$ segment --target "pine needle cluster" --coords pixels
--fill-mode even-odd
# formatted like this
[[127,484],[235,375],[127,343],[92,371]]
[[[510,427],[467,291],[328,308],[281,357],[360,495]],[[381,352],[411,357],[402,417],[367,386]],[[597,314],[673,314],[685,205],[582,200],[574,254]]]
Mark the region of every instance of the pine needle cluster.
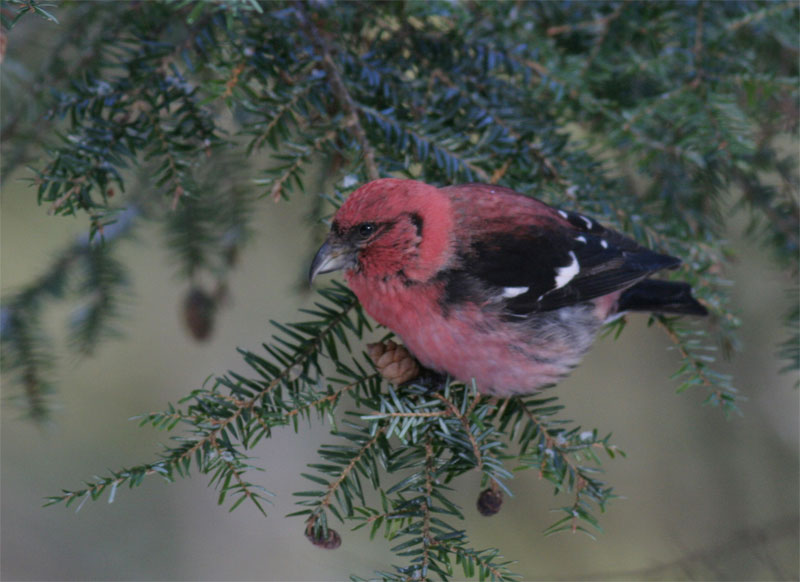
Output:
[[[54,48],[33,67],[21,61],[3,68],[3,176],[26,163],[39,203],[54,215],[88,215],[91,227],[87,235],[65,250],[39,278],[2,301],[3,371],[19,378],[25,410],[43,419],[55,374],[41,318],[46,303],[78,298],[71,333],[77,352],[90,353],[100,338],[120,331],[116,315],[131,274],[115,257],[117,245],[147,221],[162,224],[165,242],[189,288],[185,310],[189,329],[199,340],[211,335],[238,252],[246,252],[254,205],[304,192],[310,169],[324,165],[332,196],[311,208],[318,218],[328,214],[356,185],[381,176],[403,176],[440,184],[476,181],[502,184],[567,209],[581,209],[646,244],[685,260],[675,277],[689,281],[712,315],[707,326],[655,315],[650,323],[664,332],[680,356],[677,390],[698,389],[727,415],[738,411],[734,380],[714,368],[717,355],[735,351],[738,319],[730,310],[726,222],[734,211],[748,217],[750,235],[772,251],[777,268],[790,271],[796,289],[799,215],[797,160],[781,144],[798,129],[798,5],[793,2],[518,2],[380,2],[290,1],[56,3],[10,0],[2,5],[2,52],[20,29],[56,31]],[[401,564],[375,574],[382,579],[514,578],[509,564],[496,549],[475,549],[460,524],[464,515],[449,495],[457,477],[477,469],[482,476],[481,512],[499,511],[514,469],[534,470],[563,496],[558,518],[545,532],[599,532],[598,514],[616,496],[601,479],[600,458],[622,454],[606,434],[571,423],[550,391],[502,402],[459,383],[387,385],[364,352],[364,338],[372,326],[347,288],[335,283],[323,290],[299,323],[275,323],[275,334],[260,353],[240,350],[249,372],[223,374],[163,411],[142,416],[140,422],[170,433],[171,442],[155,461],[121,469],[50,498],[48,503],[81,504],[159,476],[169,481],[197,472],[208,477],[224,505],[251,504],[263,512],[271,494],[254,475],[259,465],[249,452],[279,427],[328,421],[339,444],[322,446],[297,496],[302,529],[313,544],[333,549],[343,540],[332,524],[342,522],[389,539]],[[788,369],[799,368],[796,309],[786,317],[790,336],[779,347]],[[620,334],[626,322],[622,318],[608,330]]]

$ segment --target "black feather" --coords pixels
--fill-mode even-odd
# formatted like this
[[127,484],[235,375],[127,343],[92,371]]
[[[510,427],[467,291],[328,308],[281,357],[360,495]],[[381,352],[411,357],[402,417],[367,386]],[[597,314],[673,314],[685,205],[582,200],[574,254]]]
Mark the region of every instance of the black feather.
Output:
[[619,304],[619,311],[641,311],[702,316],[708,313],[707,309],[692,296],[691,286],[687,283],[647,279],[636,284],[623,292],[620,297]]
[[[553,310],[590,300],[630,286],[659,270],[678,267],[680,259],[651,251],[619,233],[606,229],[596,222],[573,213],[565,213],[573,229],[555,224],[551,227],[530,227],[523,232],[503,233],[489,232],[461,252],[460,267],[440,274],[445,283],[445,302],[475,301],[482,302],[488,297],[500,298],[509,312],[516,315]],[[574,258],[578,263],[579,271],[566,281],[559,281],[559,276],[568,277]],[[512,297],[504,297],[504,290],[529,289]]]

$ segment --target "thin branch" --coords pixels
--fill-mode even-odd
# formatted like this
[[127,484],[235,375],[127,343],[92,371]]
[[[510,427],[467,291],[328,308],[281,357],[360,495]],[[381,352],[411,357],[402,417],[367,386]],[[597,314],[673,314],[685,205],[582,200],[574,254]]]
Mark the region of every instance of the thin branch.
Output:
[[423,515],[422,540],[422,565],[418,572],[420,576],[417,576],[418,579],[427,579],[427,573],[430,562],[429,547],[435,543],[435,538],[431,536],[431,509],[433,485],[435,478],[434,474],[435,460],[430,434],[425,444],[425,498],[421,508]]
[[780,12],[789,9],[796,9],[797,3],[793,1],[778,3],[772,3],[759,10],[754,11],[739,19],[729,22],[726,28],[730,32],[735,32],[740,28],[760,21],[772,14]]
[[274,182],[270,192],[273,201],[278,202],[283,191],[284,185],[301,166],[305,163],[310,153],[314,151],[321,151],[322,147],[325,142],[332,141],[336,136],[336,129],[331,129],[323,135],[316,138],[311,145],[307,147],[305,151],[288,167],[284,171]]
[[[557,170],[554,164],[538,145],[531,141],[527,141],[526,145],[528,149],[547,169],[550,174],[550,178],[556,182],[563,185],[569,185],[569,181],[564,179]],[[522,140],[522,136],[512,127],[503,121],[503,120],[493,113],[492,116],[494,123],[505,129],[508,134],[518,140]],[[509,166],[503,165],[502,172],[496,180],[497,173],[501,170],[497,170],[491,179],[492,184],[500,180]]]
[[268,393],[277,387],[281,382],[292,374],[292,370],[297,366],[302,364],[316,352],[316,346],[321,342],[323,337],[342,321],[357,303],[354,301],[328,323],[306,347],[303,351],[299,352],[269,384],[248,400],[243,402],[237,408],[234,413],[222,420],[215,428],[200,439],[190,448],[178,457],[169,461],[176,463],[183,459],[191,457],[197,450],[212,439],[215,439],[218,434],[232,422],[239,418],[247,410],[252,410],[258,402]]
[[715,382],[708,378],[704,371],[704,366],[700,363],[687,350],[677,333],[666,324],[661,316],[653,317],[661,329],[663,329],[678,351],[680,355],[685,361],[689,362],[695,375],[702,381],[702,386],[708,390],[718,398],[722,403],[724,390],[717,387]]
[[704,10],[705,4],[702,0],[698,5],[696,21],[695,35],[693,51],[696,76],[692,83],[694,86],[699,85],[704,75],[702,64],[703,40]]
[[367,138],[358,116],[358,110],[345,84],[341,74],[333,58],[320,30],[315,26],[306,11],[301,6],[300,10],[304,27],[318,54],[321,58],[322,65],[328,77],[331,91],[340,109],[344,114],[344,126],[354,137],[362,150],[366,170],[369,180],[375,180],[380,178],[380,173],[375,160],[375,153]]
[[318,407],[327,402],[335,402],[341,394],[352,389],[361,384],[370,380],[379,377],[378,372],[371,375],[359,380],[359,381],[348,384],[333,393],[294,409],[285,414],[285,418],[291,418],[299,414],[312,407]]
[[246,67],[246,61],[240,61],[234,68],[230,77],[225,84],[225,91],[221,94],[220,98],[224,99],[232,96],[234,88],[238,85],[240,75]]
[[[492,178],[486,171],[467,160],[455,152],[442,146],[440,143],[435,143],[426,136],[405,126],[401,126],[401,130],[421,141],[424,141],[436,148],[447,153],[447,155],[457,160],[475,174],[483,182],[487,183],[491,182]],[[376,110],[370,107],[362,105],[361,109],[368,111],[371,116],[378,118],[386,122],[396,124],[396,120],[390,120],[385,116]]]
[[491,562],[482,559],[474,552],[468,551],[461,547],[437,540],[435,540],[434,545],[447,551],[465,558],[475,560],[479,565],[487,570],[491,573],[491,580],[504,580],[509,579],[509,576],[491,564]]
[[[471,430],[471,426],[468,417],[473,408],[468,411],[466,415],[462,415],[454,403],[447,399],[439,393],[434,393],[433,396],[441,401],[448,409],[452,415],[460,421],[471,444],[478,464],[477,467],[479,470],[483,470],[483,457],[479,446]],[[481,398],[476,396],[473,405]]]
[[638,122],[642,117],[646,118],[650,117],[654,110],[661,104],[690,88],[695,88],[691,83],[686,83],[676,88],[672,89],[653,98],[650,104],[646,107],[640,109],[632,115],[630,117],[622,126],[623,131],[628,132],[630,131],[632,125]]
[[316,512],[311,515],[308,520],[311,526],[315,522],[318,514],[330,505],[333,497],[343,482],[350,474],[366,452],[373,447],[380,437],[384,434],[386,427],[379,427],[376,431],[372,438],[363,445],[358,452],[341,472],[336,480],[328,486],[328,491],[321,501]]
[[607,16],[600,19],[597,22],[600,28],[599,34],[590,53],[582,65],[582,72],[584,73],[590,69],[601,49],[608,35],[612,23],[619,18],[628,2],[622,1],[612,13]]
[[179,178],[180,174],[172,150],[172,146],[166,138],[160,124],[160,120],[157,116],[153,115],[152,111],[146,110],[145,114],[148,118],[154,133],[163,149],[163,156],[167,159],[169,170],[172,175],[169,180],[173,186],[173,195],[170,209],[175,212],[180,199],[185,192]]
[[252,149],[258,149],[262,147],[264,142],[274,128],[285,114],[292,110],[299,100],[310,92],[316,86],[312,84],[307,86],[301,90],[296,91],[290,100],[278,106],[273,112],[273,117],[264,129],[253,142]]
[[[570,453],[563,450],[558,444],[557,440],[548,429],[545,423],[541,422],[522,402],[522,409],[531,421],[536,425],[538,429],[545,438],[545,445],[547,449],[553,449],[557,450],[567,465],[577,477],[574,489],[575,495],[573,503],[573,507],[577,507],[580,500],[581,491],[585,488],[587,481],[579,465],[571,458]],[[573,510],[572,525],[572,533],[577,532],[578,517]],[[540,469],[540,479],[543,475],[542,470]],[[545,462],[543,457],[542,466]]]
[[504,176],[510,167],[512,162],[512,158],[507,158],[501,167],[496,169],[492,174],[490,180],[490,184],[497,184]]
[[[260,509],[262,514],[266,517],[266,514],[256,500],[257,494],[253,493],[250,485],[241,478],[242,471],[237,468],[234,463],[227,459],[224,450],[217,442],[216,438],[212,438],[210,443],[221,461],[227,468],[227,470],[235,479],[239,488],[244,496],[248,499],[255,502],[255,505]],[[223,493],[228,492],[223,488],[226,486],[220,485]]]
[[779,231],[796,248],[800,242],[797,230],[800,221],[800,206],[798,206],[797,201],[793,196],[784,196],[790,207],[789,212],[779,212],[768,203],[763,201],[754,193],[752,182],[744,172],[737,170],[734,174],[740,184],[744,197],[750,205],[761,210],[769,220],[770,227]]
[[601,35],[607,31],[610,22],[617,19],[626,2],[620,2],[619,6],[612,14],[591,20],[579,22],[575,24],[568,24],[550,27],[546,30],[546,34],[550,37],[552,37],[584,30],[599,30]]
[[[78,257],[88,251],[91,245],[100,242],[108,244],[127,233],[133,225],[136,219],[142,212],[137,204],[131,204],[116,214],[116,219],[114,223],[105,227],[100,237],[99,232],[95,232],[93,236],[88,232],[82,234],[77,237],[74,243],[64,250],[45,272],[30,285],[16,293],[15,297],[25,297],[29,300],[33,300],[37,297],[48,292],[42,282],[60,277],[60,273],[71,266]],[[13,315],[15,310],[19,308],[13,298],[0,309],[0,336],[4,339],[7,334],[13,333]]]
[[441,411],[419,412],[384,412],[368,415],[369,419],[378,418],[424,418],[447,417],[453,416],[451,412],[447,410],[439,410]]

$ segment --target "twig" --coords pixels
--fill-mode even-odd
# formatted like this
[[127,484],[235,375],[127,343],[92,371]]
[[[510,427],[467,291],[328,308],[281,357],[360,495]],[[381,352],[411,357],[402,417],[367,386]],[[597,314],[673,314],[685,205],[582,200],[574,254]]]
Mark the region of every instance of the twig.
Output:
[[624,6],[625,2],[621,2],[615,11],[611,14],[607,16],[597,18],[593,20],[584,21],[574,24],[566,24],[558,26],[551,26],[546,30],[546,34],[551,37],[583,30],[599,29],[601,34],[608,26],[610,22],[616,19]]
[[303,89],[296,91],[290,100],[280,105],[273,113],[273,117],[264,129],[253,142],[252,150],[261,148],[263,144],[273,129],[284,115],[291,110],[302,97],[309,93],[311,89],[316,85],[309,85]]
[[432,498],[434,475],[435,460],[430,434],[425,444],[425,499],[421,508],[423,513],[422,542],[422,546],[423,554],[421,567],[419,571],[420,579],[427,580],[427,572],[430,561],[429,548],[435,541],[430,532],[431,518],[431,507],[428,505]]
[[618,19],[626,5],[626,1],[622,1],[618,6],[611,14],[598,20],[597,22],[600,27],[599,35],[593,46],[591,51],[587,58],[584,62],[582,68],[583,73],[589,70],[592,64],[601,50],[603,44],[607,38],[611,23]]
[[[213,437],[210,442],[218,457],[235,479],[239,488],[246,498],[255,501],[258,494],[254,494],[249,486],[241,477],[242,471],[237,469],[233,462],[232,462],[226,458],[225,452],[217,442],[216,437]],[[225,486],[221,484],[222,493],[226,493]],[[256,506],[260,509],[260,505],[256,502]],[[262,514],[264,513],[262,509]]]
[[[453,416],[461,422],[465,432],[471,443],[478,464],[477,468],[482,471],[483,467],[483,460],[480,448],[471,430],[471,425],[467,417],[471,410],[471,408],[467,415],[462,415],[456,406],[449,400],[440,394],[435,392],[434,396],[445,404]],[[477,401],[479,397],[475,397],[475,401]]]
[[334,495],[342,483],[353,470],[358,462],[363,458],[364,453],[372,447],[385,432],[387,427],[383,426],[378,428],[372,438],[364,444],[341,472],[337,479],[328,486],[328,491],[320,502],[319,511],[323,510],[329,506]]
[[72,186],[57,199],[52,204],[48,210],[48,215],[52,215],[66,203],[72,195],[80,191],[87,180],[86,175],[82,175],[71,181]]
[[800,241],[797,231],[798,225],[800,222],[800,207],[798,207],[797,201],[791,196],[786,196],[786,200],[790,205],[789,212],[779,212],[768,203],[762,202],[753,190],[752,180],[743,172],[737,170],[734,174],[741,186],[744,197],[748,201],[751,206],[759,208],[769,220],[771,227],[779,231],[796,247]]
[[[86,252],[90,245],[97,241],[88,232],[78,236],[73,244],[60,253],[48,270],[29,286],[16,293],[14,297],[25,297],[30,301],[46,291],[41,287],[41,282],[52,279],[57,277],[59,272],[69,267],[78,256]],[[105,228],[102,237],[103,243],[109,243],[123,235],[131,228],[136,219],[141,213],[141,209],[135,204],[131,204],[117,214],[117,218],[115,222]],[[8,334],[13,332],[13,323],[14,311],[19,308],[13,298],[8,300],[8,305],[4,305],[0,311],[0,337],[4,337]]]
[[722,397],[724,391],[720,388],[715,388],[715,384],[707,376],[703,370],[703,366],[690,354],[677,334],[669,326],[664,323],[662,317],[658,316],[654,319],[664,331],[676,347],[681,357],[690,363],[697,377],[701,379],[703,387],[711,392],[718,397],[720,401],[724,401]]
[[[433,91],[434,82],[438,80],[450,88],[454,87],[459,90],[460,94],[487,113],[491,115],[494,123],[502,128],[512,137],[518,141],[522,141],[522,135],[502,119],[497,111],[491,110],[476,102],[472,92],[464,91],[462,87],[451,80],[440,69],[436,69],[430,75],[425,99],[428,101]],[[545,167],[550,175],[546,177],[562,184],[567,184],[556,169],[554,164],[541,149],[533,141],[527,141],[526,145],[528,149]],[[509,158],[502,166],[494,171],[488,181],[494,184],[501,180],[513,161]],[[468,164],[470,169],[478,173],[481,169]]]
[[309,403],[289,411],[285,415],[286,418],[291,418],[312,407],[316,407],[326,402],[334,402],[343,393],[352,389],[362,383],[370,380],[379,376],[380,374],[376,373],[356,382],[351,383],[344,386],[335,392]]
[[434,540],[434,545],[447,551],[454,554],[459,555],[467,559],[473,559],[489,571],[491,574],[490,580],[504,580],[510,578],[500,570],[495,567],[489,562],[482,559],[478,556],[470,552],[465,551],[464,549],[458,546],[437,540]]
[[509,168],[512,162],[512,158],[507,158],[503,165],[495,170],[492,174],[491,178],[490,183],[497,184],[503,177]]
[[245,60],[235,66],[232,72],[231,76],[228,80],[225,85],[225,90],[221,96],[222,100],[231,96],[235,87],[238,83],[240,75],[244,70],[246,66]]
[[[471,171],[483,182],[487,183],[491,182],[491,177],[487,172],[451,150],[443,147],[438,143],[432,146],[446,152],[448,156],[456,159]],[[404,126],[400,129],[407,134],[415,137],[420,140],[433,144],[433,141],[426,136]],[[369,112],[370,115],[385,121],[389,121],[396,123],[394,120],[389,120],[383,115],[371,107],[363,106],[364,110]]]
[[370,181],[380,178],[380,173],[376,164],[374,151],[367,138],[358,116],[358,110],[345,84],[338,68],[320,31],[312,22],[305,10],[301,6],[300,11],[302,15],[303,24],[309,37],[322,60],[322,65],[328,77],[331,91],[340,109],[344,114],[344,126],[355,138],[362,150],[367,174]]
[[699,85],[704,75],[702,64],[703,38],[704,12],[704,0],[698,3],[698,9],[694,43],[693,51],[696,76],[692,82],[693,86]]
[[740,19],[730,22],[727,26],[727,30],[730,32],[734,32],[742,27],[759,21],[771,14],[789,9],[796,9],[796,2],[790,1],[791,2],[776,3],[770,4],[759,10],[748,14]]
[[[573,507],[577,506],[580,500],[580,495],[587,483],[580,468],[570,456],[568,452],[563,451],[544,423],[539,420],[522,402],[523,410],[533,424],[534,423],[545,438],[545,445],[547,449],[557,449],[567,465],[574,473],[576,477]],[[573,534],[577,529],[577,517],[573,511],[572,528]],[[542,471],[540,467],[540,479],[542,476]],[[544,466],[544,457],[541,465]]]
[[[529,140],[526,144],[530,152],[543,164],[550,174],[551,179],[560,184],[568,185],[568,181],[561,177],[553,162],[547,156],[538,145]],[[522,137],[515,129],[507,124],[501,119],[497,115],[493,114],[493,119],[495,123],[507,131],[509,135],[518,140]],[[494,184],[494,176],[492,180]]]
[[310,341],[306,349],[298,354],[269,384],[240,406],[229,416],[223,420],[211,431],[196,441],[194,445],[176,458],[166,460],[174,465],[184,459],[189,458],[230,424],[235,421],[247,410],[252,410],[263,397],[274,389],[286,378],[290,375],[294,367],[306,361],[315,351],[316,346],[326,334],[342,320],[357,303],[354,301],[322,329],[314,340]]
[[452,411],[432,411],[430,412],[396,412],[380,413],[372,415],[368,415],[369,418],[431,418],[452,416]]
[[304,162],[312,151],[320,151],[324,142],[333,140],[336,136],[336,130],[332,129],[315,139],[311,146],[306,148],[306,151],[301,154],[297,158],[281,175],[273,184],[270,194],[274,202],[278,202],[283,191],[284,185]]

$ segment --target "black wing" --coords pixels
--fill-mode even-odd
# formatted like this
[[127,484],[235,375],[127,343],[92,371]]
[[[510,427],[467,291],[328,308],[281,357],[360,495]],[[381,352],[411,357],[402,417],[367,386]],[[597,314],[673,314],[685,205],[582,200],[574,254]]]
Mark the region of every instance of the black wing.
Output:
[[639,245],[634,241],[583,216],[561,211],[561,215],[576,228],[569,228],[555,222],[546,228],[530,227],[523,232],[507,233],[488,233],[471,243],[470,248],[462,250],[461,265],[456,269],[442,273],[446,286],[446,301],[456,302],[466,300],[484,302],[489,298],[502,302],[509,312],[516,315],[552,310],[582,302],[628,287],[658,270],[675,267],[681,262],[677,258],[656,253]]

